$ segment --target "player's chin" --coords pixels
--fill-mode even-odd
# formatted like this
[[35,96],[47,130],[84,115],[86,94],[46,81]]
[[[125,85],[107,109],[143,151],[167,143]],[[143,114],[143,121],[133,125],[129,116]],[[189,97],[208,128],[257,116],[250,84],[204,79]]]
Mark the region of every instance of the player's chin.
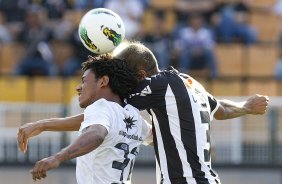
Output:
[[85,103],[81,95],[79,95],[78,102],[79,102],[79,106],[82,108],[85,108]]
[[79,106],[82,108],[86,108],[86,105],[84,103],[80,102],[79,101]]
[[91,104],[91,103],[88,99],[84,99],[84,101],[82,97],[79,101],[79,105],[81,108],[85,108]]

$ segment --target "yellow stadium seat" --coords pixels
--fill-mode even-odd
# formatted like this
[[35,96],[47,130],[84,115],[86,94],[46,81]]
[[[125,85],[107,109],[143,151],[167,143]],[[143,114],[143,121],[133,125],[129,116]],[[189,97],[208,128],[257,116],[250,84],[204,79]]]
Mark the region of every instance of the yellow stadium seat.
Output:
[[211,93],[215,96],[241,96],[242,94],[242,90],[243,86],[241,80],[235,79],[222,79],[224,80],[216,79],[218,80],[213,80],[211,83]]
[[172,32],[175,27],[177,19],[175,14],[174,11],[172,11],[168,10],[167,12],[166,10],[165,23],[165,28],[166,32],[170,33],[171,32]]
[[[142,25],[141,27],[145,33],[149,33],[156,30],[153,29],[162,29],[158,27],[156,28],[155,20],[156,18],[156,12],[152,9],[148,9],[146,10],[145,11],[142,20]],[[164,28],[163,28],[166,33],[167,33],[171,32],[174,28],[176,23],[176,16],[174,12],[174,11],[169,10],[165,10],[164,13]]]
[[74,78],[70,78],[65,80],[64,97],[64,102],[65,104],[69,104],[74,96],[77,96],[76,87],[80,84],[81,80],[81,78],[79,77],[72,77]]
[[154,18],[154,13],[152,9],[147,9],[146,11],[145,9],[144,16],[143,14],[141,25],[142,23],[141,29],[142,27],[143,32],[147,33],[152,31],[153,27],[153,21],[152,21]]
[[224,77],[229,76],[242,76],[244,73],[244,67],[243,63],[245,62],[244,59],[245,54],[244,49],[242,45],[238,44],[227,45],[223,44],[224,45],[218,45],[215,50],[218,63],[218,65],[219,75]]
[[249,79],[249,80],[245,82],[244,87],[244,93],[247,97],[248,96],[256,94],[259,94],[271,96],[277,96],[278,94],[278,88],[277,81],[276,81],[272,79],[266,79],[260,78],[262,79]]
[[[281,96],[282,96],[282,81],[277,81],[278,94],[276,95]],[[282,121],[281,120],[281,122],[282,122]]]
[[28,79],[25,77],[0,77],[0,101],[9,102],[23,102],[27,101],[28,97],[28,90],[29,86],[28,83]]
[[278,17],[272,14],[262,13],[252,13],[250,16],[250,23],[258,32],[259,40],[262,41],[270,42],[277,41],[278,35],[279,35],[279,31],[280,21]]
[[258,45],[254,46],[250,46],[248,50],[248,54],[247,63],[248,63],[247,68],[247,76],[249,76],[254,77],[252,76],[267,77],[272,76],[274,75],[273,71],[276,63],[279,57],[278,56],[278,48],[274,45]]
[[253,5],[257,7],[269,7],[273,6],[276,2],[278,0],[253,0]]
[[64,86],[63,79],[61,78],[57,78],[39,77],[35,77],[29,82],[31,83],[30,94],[29,100],[32,102],[52,103],[63,103],[64,93]]
[[166,1],[162,0],[151,0],[150,2],[150,6],[157,9],[172,9],[174,8],[177,1],[178,0],[164,0]]
[[24,45],[17,43],[11,43],[7,44],[4,44],[0,46],[1,51],[0,54],[0,74],[10,74],[12,73],[14,69],[16,64],[22,59],[25,53],[26,47],[25,49]]

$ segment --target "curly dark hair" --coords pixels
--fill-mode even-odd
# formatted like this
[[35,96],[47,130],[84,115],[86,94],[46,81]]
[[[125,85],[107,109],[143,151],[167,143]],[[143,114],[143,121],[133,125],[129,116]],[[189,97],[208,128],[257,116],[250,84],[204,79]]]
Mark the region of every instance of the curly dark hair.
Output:
[[137,76],[136,72],[128,67],[126,62],[120,59],[116,59],[111,56],[112,55],[106,54],[101,54],[103,55],[92,56],[88,56],[88,59],[84,62],[82,64],[82,70],[83,72],[89,69],[94,73],[97,79],[98,79],[104,76],[108,76],[109,78],[109,85],[113,93],[117,94],[122,100],[127,97],[131,94],[133,90],[137,85],[138,79],[137,81]]

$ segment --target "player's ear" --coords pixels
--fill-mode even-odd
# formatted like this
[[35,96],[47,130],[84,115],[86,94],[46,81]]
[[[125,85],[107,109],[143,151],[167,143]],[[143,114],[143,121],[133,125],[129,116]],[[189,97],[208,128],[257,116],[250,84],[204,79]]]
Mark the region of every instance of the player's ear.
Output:
[[147,74],[145,70],[139,70],[137,73],[138,76],[138,80],[144,80],[147,76]]
[[109,83],[109,77],[106,75],[100,78],[100,86],[103,87],[108,85]]

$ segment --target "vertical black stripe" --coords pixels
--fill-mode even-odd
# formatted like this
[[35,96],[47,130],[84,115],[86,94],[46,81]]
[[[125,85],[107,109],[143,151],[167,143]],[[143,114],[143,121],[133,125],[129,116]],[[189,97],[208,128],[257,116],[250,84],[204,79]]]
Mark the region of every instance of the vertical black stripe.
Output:
[[[182,168],[183,168],[178,151],[176,147],[176,144],[170,130],[169,126],[168,117],[165,109],[153,109],[154,112],[158,121],[162,140],[167,161],[167,167],[169,178],[172,184],[177,182],[183,184],[187,184],[186,179],[183,175],[184,173]],[[166,107],[165,101],[164,99],[162,107]],[[160,162],[162,162],[161,159]]]
[[181,136],[182,141],[187,154],[187,160],[189,163],[191,167],[193,176],[198,184],[209,184],[208,179],[205,178],[205,174],[201,169],[201,165],[199,161],[199,157],[197,153],[197,142],[196,138],[195,121],[193,116],[191,102],[185,86],[181,78],[177,77],[175,77],[176,79],[172,82],[170,84],[172,90],[176,98],[176,100],[180,122]]
[[[186,178],[184,178],[183,173],[184,175],[183,168],[177,148],[176,149],[176,144],[170,130],[168,116],[167,117],[166,104],[165,97],[166,89],[164,90],[162,94],[160,101],[161,102],[158,108],[154,108],[152,109],[156,116],[159,125],[162,141],[163,141],[164,149],[167,161],[167,167],[169,178],[172,184],[177,183],[186,184]],[[158,149],[155,149],[157,157],[159,157],[159,153],[156,150]],[[162,162],[162,160],[159,161]]]

